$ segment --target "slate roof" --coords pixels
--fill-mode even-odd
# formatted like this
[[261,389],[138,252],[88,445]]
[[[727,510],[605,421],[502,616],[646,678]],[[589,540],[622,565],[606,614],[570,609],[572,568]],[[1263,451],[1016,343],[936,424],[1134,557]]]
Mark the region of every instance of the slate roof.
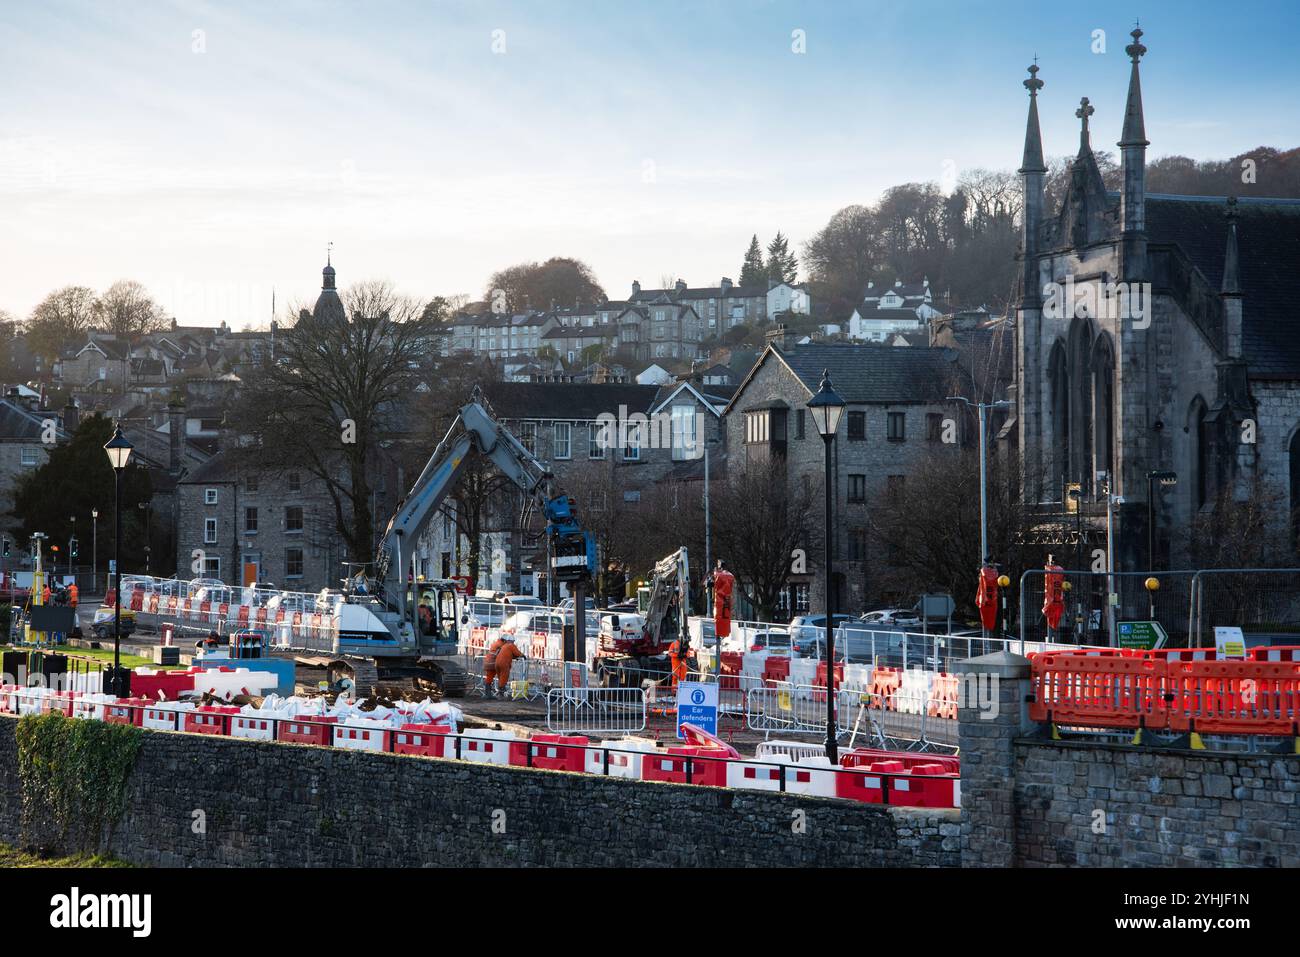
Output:
[[[1300,379],[1300,337],[1295,336],[1296,278],[1300,273],[1300,200],[1240,198],[1238,202],[1238,242],[1243,321],[1243,346],[1251,378]],[[1225,197],[1168,196],[1159,194],[1146,196],[1147,235],[1151,243],[1176,243],[1205,277],[1214,293],[1221,288],[1227,233]]]
[[592,420],[605,413],[618,415],[620,406],[626,406],[629,412],[645,412],[650,409],[659,388],[652,385],[646,386],[622,383],[526,383],[492,382],[482,384],[482,389],[497,417],[511,419]]
[[[0,439],[24,439],[39,440],[43,434],[45,418],[57,418],[57,412],[45,411],[42,415],[32,412],[8,400],[0,400]],[[66,437],[64,430],[59,427],[58,432],[59,437]]]
[[908,321],[922,322],[915,312],[915,306],[911,307],[906,306],[891,308],[880,308],[873,303],[864,302],[857,307],[856,311],[859,317],[864,320],[881,320],[896,321],[908,316]]
[[873,298],[878,299],[891,292],[905,298],[923,298],[928,288],[923,280],[911,283],[904,283],[899,286],[876,286],[868,289],[864,294],[863,299]]
[[[823,371],[828,369],[834,389],[847,404],[893,404],[939,402],[952,395],[962,394],[965,376],[957,362],[957,351],[941,348],[899,348],[882,345],[849,345],[812,343],[783,350],[771,345],[760,361],[783,361],[812,395],[819,389]],[[728,410],[742,398],[747,381],[734,396]],[[754,401],[763,402],[765,397],[753,396]]]

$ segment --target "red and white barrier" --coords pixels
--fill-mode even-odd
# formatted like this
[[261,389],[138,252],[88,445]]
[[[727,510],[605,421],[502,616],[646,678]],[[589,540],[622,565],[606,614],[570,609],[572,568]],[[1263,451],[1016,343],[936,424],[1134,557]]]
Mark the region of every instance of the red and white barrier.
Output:
[[506,765],[510,764],[510,746],[512,741],[518,740],[515,734],[509,731],[487,730],[474,729],[460,735],[460,758],[475,763]]

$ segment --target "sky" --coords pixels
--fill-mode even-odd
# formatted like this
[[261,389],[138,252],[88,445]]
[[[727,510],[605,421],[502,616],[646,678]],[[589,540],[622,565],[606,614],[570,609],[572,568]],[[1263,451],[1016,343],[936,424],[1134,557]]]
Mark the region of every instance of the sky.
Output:
[[0,0],[0,309],[22,318],[54,287],[79,283],[101,291],[118,278],[139,279],[182,324],[266,325],[272,309],[315,300],[329,242],[340,284],[383,277],[413,296],[481,294],[493,270],[562,254],[587,261],[612,299],[671,274],[699,286],[737,275],[750,236],[785,232],[797,249],[843,205],[874,202],[891,185],[914,181],[948,183],[964,168],[1016,169],[1024,137],[1026,65],[1039,57],[1044,148],[1050,157],[1077,149],[1079,96],[1090,96],[1095,147],[1115,150],[1128,75],[1124,47],[1136,16],[1144,29],[1143,87],[1150,159],[1169,154],[1222,159],[1254,146],[1300,147],[1300,60],[1293,52],[1300,11],[1294,0],[1229,5],[1209,2],[976,3],[953,0],[547,0],[439,2],[112,0],[27,3]]

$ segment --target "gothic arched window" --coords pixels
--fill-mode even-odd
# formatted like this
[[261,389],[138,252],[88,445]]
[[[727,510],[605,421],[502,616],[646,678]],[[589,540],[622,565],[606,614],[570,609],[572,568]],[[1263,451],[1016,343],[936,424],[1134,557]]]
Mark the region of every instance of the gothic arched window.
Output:
[[1068,481],[1070,438],[1070,380],[1065,348],[1059,340],[1051,350],[1048,366],[1050,393],[1051,450],[1050,487],[1054,495],[1060,496],[1064,501],[1065,485]]
[[1104,471],[1110,476],[1113,472],[1114,422],[1114,355],[1109,336],[1102,334],[1096,341],[1092,358],[1093,386],[1093,432],[1094,440],[1093,453],[1094,473]]

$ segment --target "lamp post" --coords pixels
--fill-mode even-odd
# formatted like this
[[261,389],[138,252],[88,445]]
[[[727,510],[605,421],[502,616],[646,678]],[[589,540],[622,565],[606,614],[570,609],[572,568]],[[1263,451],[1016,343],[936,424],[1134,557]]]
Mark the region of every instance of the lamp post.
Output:
[[[712,605],[712,583],[713,569],[711,553],[711,527],[709,486],[710,480],[710,461],[709,446],[720,443],[716,437],[704,441],[704,490],[703,501],[705,517],[705,535],[704,540],[705,556],[704,573],[705,617],[708,618]],[[714,664],[714,675],[720,675],[721,653],[720,640],[715,631]]]
[[826,752],[832,766],[837,764],[837,749],[834,681],[835,663],[833,616],[832,566],[833,562],[833,504],[834,480],[832,465],[832,449],[837,429],[845,404],[832,387],[828,369],[823,372],[819,390],[807,404],[818,432],[823,438],[825,451],[825,617],[827,722],[826,735]]
[[990,409],[1008,408],[1012,404],[1007,400],[999,400],[990,403],[974,402],[961,396],[949,396],[948,401],[962,402],[968,407],[977,409],[979,418],[980,494],[980,520],[981,524],[980,563],[986,563],[991,557],[988,550],[987,519],[987,414]]
[[93,507],[92,512],[92,593],[97,595],[97,529],[98,509]]
[[1155,535],[1155,507],[1154,502],[1155,486],[1157,482],[1163,487],[1171,487],[1176,485],[1178,478],[1176,472],[1165,470],[1153,470],[1148,473],[1148,558],[1150,571],[1156,570]]
[[151,522],[152,510],[150,501],[138,502],[138,507],[146,513],[146,538],[145,547],[146,569],[146,575],[151,575],[151,546],[152,542],[151,527]]
[[121,483],[122,473],[130,458],[133,448],[123,435],[119,424],[111,438],[104,447],[114,472],[115,484],[115,499],[114,588],[115,592],[114,615],[114,664],[109,683],[108,693],[124,697],[130,692],[120,666],[121,610],[122,599],[121,586],[121,546],[122,530]]

